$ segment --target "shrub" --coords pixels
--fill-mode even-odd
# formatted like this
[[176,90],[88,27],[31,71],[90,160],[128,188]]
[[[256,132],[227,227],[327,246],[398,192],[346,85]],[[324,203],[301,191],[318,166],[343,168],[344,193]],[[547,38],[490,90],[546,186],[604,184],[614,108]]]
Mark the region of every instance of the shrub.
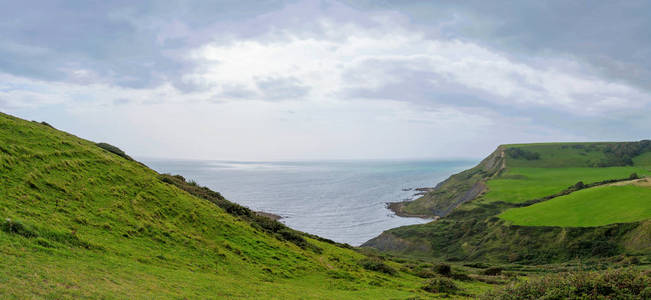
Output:
[[605,159],[604,159],[598,163],[598,167],[621,166],[633,165],[632,158],[636,156],[651,150],[651,140],[642,140],[638,142],[618,143],[607,145],[603,151],[605,155]]
[[530,151],[519,148],[513,147],[515,148],[509,148],[505,150],[506,154],[510,157],[516,159],[537,160],[540,158],[540,154],[535,152]]
[[479,262],[474,262],[476,263],[471,263],[465,264],[463,265],[467,267],[478,268],[487,268],[491,266],[485,263]]
[[453,281],[447,278],[438,277],[428,281],[425,286],[422,287],[422,289],[428,292],[435,293],[448,293],[453,294],[459,290],[459,289]]
[[102,143],[96,143],[97,146],[105,150],[122,157],[128,160],[134,160],[130,157],[123,151],[117,147],[109,144],[107,143]]
[[648,271],[642,271],[631,269],[620,269],[595,272],[575,272],[554,274],[520,283],[515,283],[501,289],[486,294],[481,298],[488,299],[649,299],[651,290],[647,287],[651,286],[651,278]]
[[629,177],[630,181],[631,180],[639,179],[640,178],[638,174],[636,173],[632,173]]
[[41,124],[51,128],[55,128],[53,126],[48,123],[44,121],[40,122],[40,124]]
[[430,269],[423,269],[416,271],[414,275],[415,275],[422,278],[432,278],[437,277],[437,274]]
[[587,186],[581,181],[578,181],[573,187],[573,189],[578,190],[583,189]]
[[498,267],[490,267],[483,271],[484,276],[485,275],[494,276],[500,275],[502,271],[502,269]]
[[439,264],[434,266],[434,271],[439,274],[445,276],[450,276],[452,272],[451,271],[451,266],[447,264]]
[[358,263],[365,269],[372,271],[380,272],[391,275],[395,275],[397,272],[395,269],[387,265],[378,258],[365,258]]

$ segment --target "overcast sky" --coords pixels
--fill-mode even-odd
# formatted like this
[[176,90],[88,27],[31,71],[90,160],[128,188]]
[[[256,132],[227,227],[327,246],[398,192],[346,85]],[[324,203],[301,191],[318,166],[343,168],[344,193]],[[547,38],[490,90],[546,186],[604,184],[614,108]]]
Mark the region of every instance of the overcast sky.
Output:
[[430,158],[482,157],[502,143],[565,141],[635,140],[651,138],[651,1],[340,1],[0,1],[0,111],[31,120],[47,121],[56,127],[87,139],[112,143],[134,156],[231,160]]

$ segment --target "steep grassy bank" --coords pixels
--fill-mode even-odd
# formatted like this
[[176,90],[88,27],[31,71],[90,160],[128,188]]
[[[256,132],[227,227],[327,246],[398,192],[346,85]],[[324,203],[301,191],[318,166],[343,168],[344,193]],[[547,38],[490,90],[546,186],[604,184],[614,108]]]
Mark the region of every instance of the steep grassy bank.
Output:
[[[432,297],[437,295],[423,289],[428,280],[402,269],[402,264],[374,255],[367,255],[345,246],[292,230],[275,221],[252,214],[250,210],[229,202],[218,194],[177,177],[160,175],[112,148],[81,139],[43,124],[25,121],[0,113],[0,259],[3,263],[0,273],[0,299],[43,298],[114,298],[118,299],[153,298],[305,298],[334,299]],[[488,287],[487,283],[455,281],[464,293],[480,293]]]
[[490,157],[500,157],[502,164],[498,170],[480,177],[466,175],[479,173],[484,162],[474,168],[452,176],[439,186],[446,188],[444,192],[437,191],[406,205],[414,209],[413,214],[430,214],[436,212],[428,209],[449,201],[439,195],[462,194],[479,180],[487,186],[483,192],[459,205],[438,221],[422,225],[408,226],[389,230],[378,237],[367,242],[365,246],[404,254],[458,260],[486,260],[496,262],[512,262],[532,264],[559,262],[577,259],[600,258],[623,254],[642,255],[647,262],[651,251],[651,234],[647,207],[651,200],[646,187],[629,187],[597,186],[634,177],[651,175],[651,166],[645,165],[651,148],[651,141],[626,143],[576,143],[513,145],[500,146]]

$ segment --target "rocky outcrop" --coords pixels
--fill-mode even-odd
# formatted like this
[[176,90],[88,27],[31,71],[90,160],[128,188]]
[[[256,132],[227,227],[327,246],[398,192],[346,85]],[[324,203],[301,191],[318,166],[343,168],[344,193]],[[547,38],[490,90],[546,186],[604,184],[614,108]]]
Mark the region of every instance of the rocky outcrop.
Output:
[[485,181],[498,175],[506,168],[504,146],[500,146],[490,155],[473,168],[451,176],[444,181],[438,184],[435,188],[416,200],[403,202],[389,203],[387,207],[400,216],[423,217],[444,216],[450,213],[453,209],[466,202],[473,200],[483,193],[486,189]]

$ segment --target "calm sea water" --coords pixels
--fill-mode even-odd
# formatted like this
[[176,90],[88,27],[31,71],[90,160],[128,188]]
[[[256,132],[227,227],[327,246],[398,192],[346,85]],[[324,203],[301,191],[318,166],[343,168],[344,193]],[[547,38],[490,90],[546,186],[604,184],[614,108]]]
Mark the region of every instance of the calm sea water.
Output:
[[356,246],[378,235],[385,230],[396,227],[429,222],[428,219],[398,217],[385,207],[385,203],[405,200],[413,197],[415,191],[404,191],[404,189],[433,186],[450,175],[474,165],[476,161],[340,161],[298,162],[251,162],[142,159],[140,160],[160,173],[178,174],[221,193],[229,200],[246,206],[252,209],[276,214],[283,217],[282,222],[292,228]]

